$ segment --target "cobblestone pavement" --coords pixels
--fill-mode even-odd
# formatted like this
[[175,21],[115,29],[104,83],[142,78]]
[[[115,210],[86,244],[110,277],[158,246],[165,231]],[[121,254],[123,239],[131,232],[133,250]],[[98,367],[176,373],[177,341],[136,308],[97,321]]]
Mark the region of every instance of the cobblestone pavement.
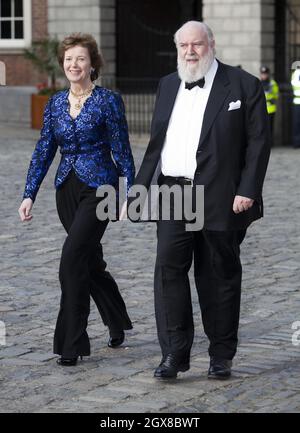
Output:
[[[232,380],[223,382],[207,381],[206,376],[208,364],[207,343],[202,328],[195,290],[193,286],[194,313],[196,328],[190,371],[179,375],[177,380],[167,383],[153,380],[153,370],[160,361],[160,353],[155,328],[152,281],[155,252],[155,224],[111,223],[104,237],[104,251],[110,270],[118,282],[135,327],[127,333],[126,345],[113,351],[106,346],[108,336],[93,303],[88,327],[93,355],[79,362],[76,367],[64,368],[57,366],[52,351],[53,332],[59,305],[60,290],[58,280],[58,267],[61,248],[65,235],[56,214],[53,180],[58,158],[54,162],[35,202],[33,220],[25,226],[20,223],[17,212],[24,185],[25,174],[37,134],[35,131],[9,128],[2,124],[0,143],[0,173],[2,192],[2,205],[0,211],[1,241],[0,319],[6,325],[6,345],[0,345],[0,412],[259,412],[300,412],[300,345],[292,345],[292,323],[300,320],[299,296],[300,238],[300,218],[299,181],[300,151],[292,149],[273,149],[265,189],[265,218],[251,226],[242,247],[242,258],[244,269],[240,328],[240,344],[234,363]],[[143,154],[146,138],[133,137],[135,159],[138,167]]]

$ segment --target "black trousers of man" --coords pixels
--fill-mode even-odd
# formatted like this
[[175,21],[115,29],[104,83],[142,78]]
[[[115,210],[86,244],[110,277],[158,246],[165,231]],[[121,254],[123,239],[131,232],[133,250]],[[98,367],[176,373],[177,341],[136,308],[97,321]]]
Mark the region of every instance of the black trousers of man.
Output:
[[158,336],[163,356],[169,353],[175,354],[186,362],[189,358],[194,336],[194,326],[190,287],[188,274],[194,257],[194,268],[195,280],[202,316],[204,330],[209,340],[209,355],[228,360],[232,360],[237,350],[241,289],[242,269],[240,259],[240,245],[246,235],[246,230],[230,231],[212,231],[208,230],[194,231],[186,231],[186,220],[158,220],[157,225],[157,235],[158,239],[154,281],[155,309]]
[[109,221],[100,221],[96,215],[96,208],[100,198],[96,197],[96,189],[91,187],[80,181],[72,169],[66,181],[56,191],[56,200],[59,217],[68,235],[63,246],[59,272],[62,293],[60,307],[54,337],[54,352],[66,358],[90,355],[90,341],[86,330],[90,308],[90,294],[95,302],[104,323],[111,331],[118,330],[131,329],[132,325],[127,313],[125,305],[116,283],[112,276],[106,270],[106,263],[103,259],[102,246],[100,242]]

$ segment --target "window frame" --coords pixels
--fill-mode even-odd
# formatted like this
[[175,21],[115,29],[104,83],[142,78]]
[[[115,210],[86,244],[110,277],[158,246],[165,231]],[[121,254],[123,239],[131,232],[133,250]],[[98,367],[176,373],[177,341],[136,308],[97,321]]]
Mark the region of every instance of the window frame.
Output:
[[[20,49],[25,48],[30,46],[32,41],[32,9],[31,0],[23,0],[23,29],[24,35],[23,39],[0,39],[0,49]],[[1,16],[0,19],[1,21]]]

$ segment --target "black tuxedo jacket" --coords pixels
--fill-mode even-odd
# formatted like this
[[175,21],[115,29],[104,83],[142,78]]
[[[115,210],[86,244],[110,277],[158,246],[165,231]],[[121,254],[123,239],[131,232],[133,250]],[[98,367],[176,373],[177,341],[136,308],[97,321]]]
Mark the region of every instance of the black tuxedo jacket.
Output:
[[[233,230],[244,229],[253,221],[263,216],[262,189],[270,153],[270,135],[269,122],[264,94],[260,81],[255,77],[240,69],[218,62],[218,67],[209,97],[204,115],[203,124],[196,157],[197,163],[194,179],[195,184],[204,185],[204,228],[210,230]],[[149,144],[134,183],[143,185],[149,188],[154,174],[159,162],[170,118],[178,90],[181,82],[176,72],[162,78],[159,84],[151,127],[151,135]],[[254,199],[254,205],[250,209],[239,214],[235,214],[232,209],[235,195],[239,195]],[[228,110],[231,102],[237,102],[235,106],[239,105],[240,100],[240,108]]]

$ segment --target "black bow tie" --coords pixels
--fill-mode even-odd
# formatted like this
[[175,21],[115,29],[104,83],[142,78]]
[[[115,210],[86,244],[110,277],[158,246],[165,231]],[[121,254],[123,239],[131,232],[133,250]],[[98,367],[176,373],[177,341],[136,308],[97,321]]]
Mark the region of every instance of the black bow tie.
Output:
[[205,79],[204,77],[202,78],[197,81],[189,83],[186,82],[185,84],[185,88],[189,90],[191,90],[193,87],[198,86],[201,88],[203,88],[205,83]]

